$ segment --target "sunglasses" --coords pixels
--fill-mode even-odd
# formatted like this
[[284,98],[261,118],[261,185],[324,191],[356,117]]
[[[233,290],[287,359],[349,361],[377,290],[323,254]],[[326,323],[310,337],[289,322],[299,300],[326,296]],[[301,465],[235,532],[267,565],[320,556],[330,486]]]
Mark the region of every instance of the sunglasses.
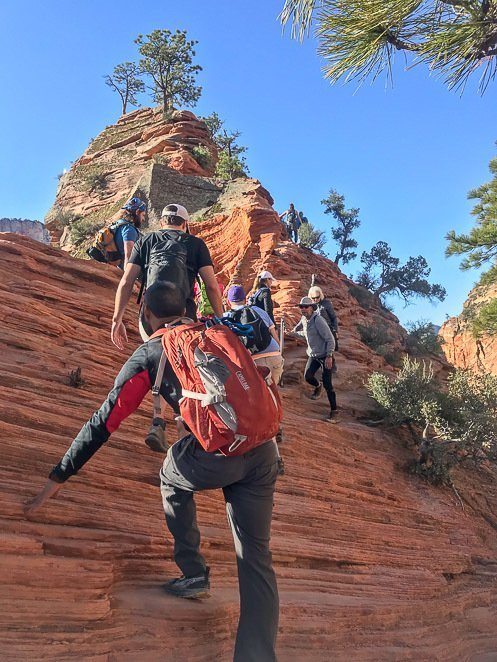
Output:
[[314,301],[320,301],[320,296],[314,296],[316,297],[312,297],[310,298]]

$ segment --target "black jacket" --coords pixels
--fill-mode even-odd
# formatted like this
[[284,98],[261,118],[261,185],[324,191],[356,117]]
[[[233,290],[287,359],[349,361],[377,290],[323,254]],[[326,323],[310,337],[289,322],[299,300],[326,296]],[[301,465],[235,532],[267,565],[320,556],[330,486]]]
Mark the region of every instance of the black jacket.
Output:
[[[81,468],[106,441],[125,419],[136,410],[145,396],[151,389],[155,381],[162,350],[161,338],[156,338],[142,344],[124,364],[117,377],[113,388],[102,405],[84,425],[59,463],[52,470],[48,478],[60,483],[77,473]],[[160,391],[161,395],[177,414],[179,412],[179,400],[181,396],[181,387],[169,363],[167,363]]]
[[332,304],[327,298],[323,298],[319,303],[317,309],[318,313],[323,317],[330,327],[332,331],[337,332],[338,326],[337,317]]
[[274,324],[273,305],[273,301],[272,303],[270,288],[266,286],[256,291],[250,298],[249,305],[256,306],[264,310],[269,316]]

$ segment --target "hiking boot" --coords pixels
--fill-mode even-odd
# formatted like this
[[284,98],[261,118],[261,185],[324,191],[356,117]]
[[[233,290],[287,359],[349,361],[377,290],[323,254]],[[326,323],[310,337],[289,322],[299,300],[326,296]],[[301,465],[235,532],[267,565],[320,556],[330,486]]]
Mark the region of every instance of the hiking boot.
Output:
[[210,592],[209,569],[207,566],[205,573],[192,577],[185,577],[184,575],[178,578],[168,581],[163,587],[166,592],[177,597],[192,599],[210,598]]
[[337,415],[335,411],[331,411],[329,415],[325,417],[325,421],[329,423],[335,424],[338,422]]
[[314,392],[311,394],[310,399],[315,400],[319,399],[321,395],[323,386],[321,382],[316,388],[315,386]]

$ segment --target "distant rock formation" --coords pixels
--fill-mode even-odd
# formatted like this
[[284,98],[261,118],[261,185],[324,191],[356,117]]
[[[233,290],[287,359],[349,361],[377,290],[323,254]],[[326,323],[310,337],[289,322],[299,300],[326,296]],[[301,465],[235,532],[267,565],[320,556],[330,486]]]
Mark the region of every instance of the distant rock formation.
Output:
[[474,316],[482,305],[497,297],[497,284],[486,287],[476,287],[470,293],[463,306],[463,312],[458,316],[449,319],[442,325],[439,334],[443,341],[442,348],[448,361],[457,368],[469,368],[477,371],[486,372],[497,375],[497,335],[484,334],[480,337],[476,338],[472,332],[471,323]]
[[44,224],[36,220],[32,220],[16,218],[0,218],[0,232],[10,232],[23,235],[44,243],[50,243],[50,234]]

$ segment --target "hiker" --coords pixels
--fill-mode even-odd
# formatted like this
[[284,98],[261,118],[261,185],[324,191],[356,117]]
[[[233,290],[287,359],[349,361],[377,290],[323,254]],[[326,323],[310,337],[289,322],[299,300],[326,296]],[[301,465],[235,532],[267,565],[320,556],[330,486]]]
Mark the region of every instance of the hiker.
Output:
[[[208,298],[217,317],[221,317],[223,312],[222,302],[209,251],[203,240],[190,234],[188,230],[189,215],[185,207],[177,204],[169,204],[162,210],[161,229],[143,236],[136,242],[116,292],[114,313],[112,323],[111,336],[112,342],[122,351],[128,338],[123,321],[124,311],[131,296],[134,282],[138,276],[142,275],[142,290],[158,280],[172,280],[183,293],[187,317],[196,321],[196,308],[193,296],[194,283],[198,275],[205,284]],[[150,334],[141,311],[140,316],[140,332],[142,340],[146,340]]]
[[[273,436],[281,418],[281,407],[276,404],[277,391],[271,396],[248,354],[231,331],[221,324],[208,329],[201,323],[185,324],[182,316],[185,312],[183,294],[174,283],[159,281],[148,287],[144,297],[144,316],[152,331],[160,334],[141,345],[123,366],[105,402],[83,427],[61,460],[54,467],[44,488],[24,509],[28,516],[34,513],[59,491],[66,480],[77,473],[127,417],[137,408],[163,368],[159,391],[176,413],[182,412],[186,419],[188,408],[198,404],[188,423],[198,434],[188,433],[169,448],[160,473],[162,499],[167,526],[174,539],[174,558],[183,576],[167,582],[162,588],[174,597],[193,598],[207,597],[210,587],[209,568],[200,552],[200,534],[197,523],[194,491],[222,488],[235,545],[239,580],[240,612],[234,655],[235,662],[274,662],[279,610],[277,585],[269,547],[274,491],[277,472],[277,450],[273,441],[265,441]],[[235,427],[228,430],[240,449],[244,439],[236,441],[236,429],[249,435],[248,424],[258,429],[259,441],[253,435],[251,449],[243,454],[224,455],[230,440],[225,427],[216,424],[215,416],[224,404],[234,415]],[[209,332],[226,341],[227,357],[235,356],[234,362],[212,359],[215,343],[210,341],[209,360],[195,369],[198,344],[204,334],[209,341]],[[182,390],[185,380],[208,391],[219,384],[209,381],[209,370],[222,375],[226,394],[224,402],[219,398],[220,390],[210,390],[216,401],[205,406],[189,392]],[[172,360],[161,361],[163,348],[166,344]],[[178,346],[185,351],[179,363],[174,356]],[[196,337],[196,348],[186,357],[192,337]],[[214,443],[215,433],[221,436],[222,447]],[[207,421],[203,427],[194,428],[200,418]],[[210,441],[215,452],[208,452],[204,448]],[[167,618],[167,604],[163,612]]]
[[254,329],[254,337],[253,346],[248,348],[256,365],[269,367],[272,378],[277,385],[280,381],[283,370],[283,360],[280,350],[278,335],[273,321],[263,309],[254,305],[247,305],[245,291],[241,285],[233,285],[228,289],[227,300],[231,310],[223,315],[237,323],[251,325]]
[[299,211],[298,214],[300,221],[301,226],[307,224],[308,224],[308,220],[306,216],[305,217],[303,211]]
[[338,351],[338,326],[337,317],[330,299],[326,298],[321,288],[317,286],[312,286],[308,292],[308,297],[312,299],[313,303],[317,305],[317,313],[324,318],[333,334],[335,342],[335,351]]
[[249,306],[256,306],[264,310],[269,316],[274,325],[275,321],[273,311],[273,305],[270,288],[277,282],[270,272],[265,270],[260,273],[257,280],[257,288],[255,292],[249,296],[248,300]]
[[[332,383],[333,352],[335,348],[335,342],[332,332],[322,316],[317,313],[317,305],[308,297],[303,297],[298,305],[302,314],[301,320],[295,327],[292,332],[305,338],[307,342],[307,352],[308,358],[304,374],[305,381],[313,386],[314,390],[310,398],[316,401],[320,396],[324,385],[327,394],[331,412],[326,416],[325,420],[332,423],[336,423],[336,395]],[[322,382],[318,381],[315,376],[319,369],[322,369]]]
[[128,262],[134,245],[140,236],[140,228],[145,220],[147,207],[145,202],[137,197],[132,197],[122,208],[120,218],[98,232],[91,247],[86,251],[89,257],[98,261],[114,265],[123,270]]
[[293,203],[290,203],[288,210],[279,215],[281,221],[286,216],[286,225],[287,229],[290,239],[297,243],[298,239],[298,230],[300,226],[300,221],[296,210]]

